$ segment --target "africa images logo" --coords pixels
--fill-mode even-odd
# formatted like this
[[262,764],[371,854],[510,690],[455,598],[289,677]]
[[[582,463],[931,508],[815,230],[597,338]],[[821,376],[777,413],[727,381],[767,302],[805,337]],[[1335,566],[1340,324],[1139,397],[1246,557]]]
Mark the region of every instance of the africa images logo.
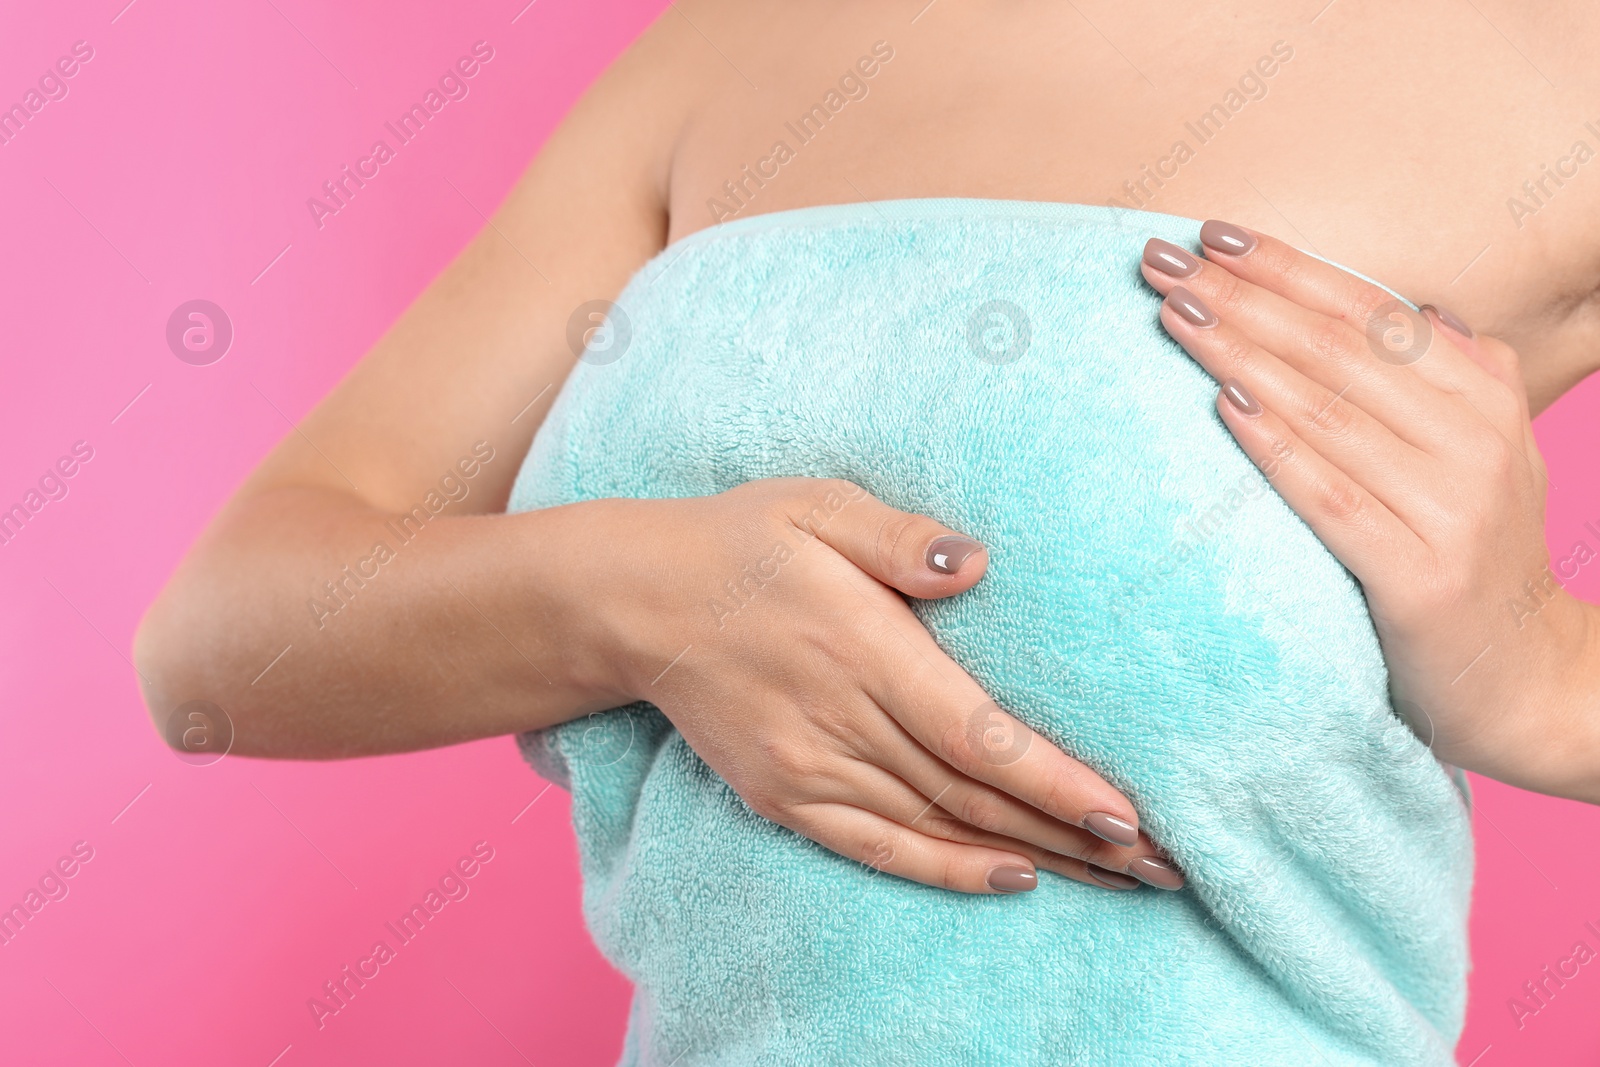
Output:
[[234,335],[231,319],[219,305],[206,299],[194,299],[179,305],[169,316],[165,333],[169,350],[181,361],[194,366],[206,366],[216,362],[226,355],[231,346]]

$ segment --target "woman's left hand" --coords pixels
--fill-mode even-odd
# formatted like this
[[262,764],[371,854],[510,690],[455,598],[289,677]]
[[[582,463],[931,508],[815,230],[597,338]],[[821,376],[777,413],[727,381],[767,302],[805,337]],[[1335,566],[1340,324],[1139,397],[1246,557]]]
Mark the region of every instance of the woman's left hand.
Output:
[[1165,298],[1160,315],[1165,328],[1221,384],[1217,407],[1230,431],[1287,502],[1362,584],[1388,666],[1394,704],[1441,759],[1526,788],[1600,803],[1600,746],[1596,737],[1594,608],[1567,595],[1560,584],[1593,556],[1585,544],[1553,571],[1544,539],[1545,468],[1533,436],[1516,353],[1502,341],[1475,334],[1454,316],[1427,306],[1419,313],[1380,288],[1272,238],[1224,223],[1207,222],[1201,232],[1206,259],[1154,238],[1145,249],[1143,275]]

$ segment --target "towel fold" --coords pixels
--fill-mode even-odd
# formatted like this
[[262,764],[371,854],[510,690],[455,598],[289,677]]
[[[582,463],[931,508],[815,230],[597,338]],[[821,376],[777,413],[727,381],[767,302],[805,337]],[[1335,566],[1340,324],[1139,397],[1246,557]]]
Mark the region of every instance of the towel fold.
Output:
[[962,596],[913,605],[938,642],[1006,709],[1102,773],[1136,803],[1144,827],[1188,874],[1185,891],[1108,892],[1043,873],[1034,893],[969,897],[907,882],[842,858],[753,814],[652,705],[637,704],[522,738],[534,766],[570,787],[585,884],[585,915],[601,951],[635,983],[624,1065],[1447,1064],[1463,1024],[1472,849],[1463,789],[1392,712],[1379,646],[1358,586],[1237,447],[1213,409],[1216,385],[1163,331],[1137,263],[1148,236],[1197,248],[1197,221],[1112,208],[981,200],[913,200],[802,209],[732,221],[675,243],[645,267],[618,298],[632,335],[621,357],[580,362],[537,437],[512,494],[511,511],[597,498],[707,496],[757,478],[804,475],[850,479],[895,507],[925,514],[980,539],[991,553],[987,577]]

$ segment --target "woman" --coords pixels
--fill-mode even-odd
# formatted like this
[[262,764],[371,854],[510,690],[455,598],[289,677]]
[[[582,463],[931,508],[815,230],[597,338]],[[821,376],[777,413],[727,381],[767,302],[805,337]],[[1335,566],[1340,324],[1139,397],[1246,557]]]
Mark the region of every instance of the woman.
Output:
[[[1541,534],[1543,481],[1527,418],[1596,367],[1596,192],[1583,182],[1583,120],[1499,37],[1427,5],[1371,17],[1344,3],[1295,25],[1264,4],[1145,17],[1035,5],[706,5],[668,12],[582,100],[486,230],[238,493],[154,606],[136,645],[154,716],[201,697],[229,710],[245,754],[316,758],[404,750],[550,726],[647,700],[677,728],[674,742],[646,715],[600,717],[558,750],[599,816],[646,817],[684,799],[700,764],[679,757],[685,741],[755,811],[869,868],[850,876],[775,836],[758,847],[875,909],[915,899],[910,949],[847,922],[838,941],[767,939],[718,987],[687,975],[704,914],[653,916],[595,891],[634,887],[640,869],[603,868],[643,839],[581,823],[596,935],[640,982],[629,1054],[647,1061],[883,1061],[907,1012],[807,1002],[795,1037],[796,981],[887,982],[937,1024],[938,1046],[904,1052],[907,1062],[1148,1058],[1217,1062],[1253,1046],[1257,1059],[1428,1062],[1444,1057],[1460,1022],[1461,825],[1416,844],[1449,868],[1432,939],[1330,963],[1327,946],[1291,945],[1294,892],[1264,901],[1245,882],[1379,848],[1366,825],[1272,842],[1276,808],[1244,835],[1236,861],[1195,832],[1222,781],[1155,782],[1130,736],[1022,715],[1086,763],[1035,737],[962,668],[983,658],[960,612],[1029,570],[1025,553],[986,578],[984,547],[943,523],[837,483],[775,478],[676,499],[566,500],[530,461],[523,506],[543,494],[552,506],[505,516],[516,467],[574,362],[636,375],[649,360],[608,361],[602,306],[662,250],[711,254],[761,215],[855,201],[922,241],[948,231],[886,206],[920,198],[1106,205],[1062,246],[1038,244],[1039,225],[1012,228],[1024,252],[1067,248],[1138,225],[1167,233],[1142,260],[1166,329],[1218,383],[1222,423],[1363,588],[1396,702],[1440,759],[1540,791],[1597,801],[1592,614],[1550,580]],[[1064,921],[1091,924],[1129,955],[1097,986],[1094,945],[1062,944],[1077,984],[989,999],[1009,967],[1035,968]],[[1137,905],[1149,894],[981,902],[1066,912],[983,911],[870,875],[877,871],[965,893],[1048,895],[1038,869],[1098,888],[1182,887],[1184,868],[1200,892]],[[1388,916],[1373,871],[1320,903],[1348,914],[1311,927],[1357,941],[1397,936],[1427,885]],[[1069,386],[1071,367],[1012,362],[1021,319],[979,302],[973,354]],[[1273,231],[1451,312],[1411,318],[1368,285],[1263,235]],[[770,903],[758,872],[667,869],[670,878],[749,894],[741,915],[759,925]],[[712,292],[703,255],[681,281],[666,256],[633,283],[635,315],[647,284],[688,297]],[[1425,795],[1424,831],[1459,817],[1427,764],[1389,802]],[[1123,310],[1132,349],[1160,374],[1186,374],[1163,358],[1129,304]],[[742,817],[709,782],[694,824],[715,835]],[[578,398],[540,442],[551,462],[573,459]],[[1137,572],[1123,591],[1170,606],[1174,567]],[[1586,77],[1578,32],[1549,47],[1564,83]],[[984,965],[933,957],[928,940],[956,935],[987,951]],[[1150,215],[1232,219],[1203,233],[1204,263],[1182,225]],[[751,252],[808,269],[830,262],[783,243]],[[1176,936],[1171,981],[1155,980],[1155,929]],[[603,805],[607,767],[615,788],[663,786],[613,810]],[[293,659],[252,686],[263,652],[293,640]],[[1329,724],[1373,706],[1367,673]],[[1121,473],[1131,509],[1156,505],[1135,469]],[[1137,646],[1107,623],[1086,621],[1101,650]],[[1200,555],[1224,550],[1259,512],[1245,509]],[[979,522],[975,490],[953,494],[940,509]],[[895,591],[931,604],[938,643]],[[1300,738],[1335,769],[1337,737]],[[1175,847],[1172,863],[1140,829],[1141,817]],[[941,201],[961,226],[988,210]],[[1267,735],[1220,732],[1218,753]],[[1152,438],[1173,427],[1148,419],[1121,424]],[[934,263],[945,277],[963,268],[951,245]],[[1005,272],[1008,248],[987,244],[984,263]],[[1509,99],[1530,109],[1514,127],[1500,119]],[[993,933],[1021,920],[1013,947],[996,947]],[[1075,1018],[1052,1017],[1053,997],[1077,1004]],[[898,961],[942,960],[909,979]],[[1207,983],[1234,1004],[1200,1006]],[[1083,293],[1060,314],[1088,315]]]

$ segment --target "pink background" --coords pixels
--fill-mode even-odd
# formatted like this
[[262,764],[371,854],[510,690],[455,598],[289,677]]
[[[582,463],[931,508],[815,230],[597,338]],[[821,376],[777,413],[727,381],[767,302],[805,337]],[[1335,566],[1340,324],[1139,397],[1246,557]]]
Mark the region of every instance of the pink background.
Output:
[[[581,926],[575,858],[564,794],[531,774],[506,738],[420,755],[321,765],[226,760],[203,769],[178,762],[149,728],[126,657],[138,617],[212,510],[282,433],[348,368],[481,224],[580,90],[664,5],[663,0],[541,1],[521,12],[523,0],[203,3],[181,0],[100,0],[62,5],[8,5],[0,31],[0,103],[17,99],[77,40],[88,40],[95,56],[0,154],[0,195],[8,206],[0,288],[7,388],[0,392],[0,507],[10,506],[80,439],[95,456],[0,554],[0,677],[8,725],[0,795],[5,824],[0,905],[17,900],[80,839],[95,855],[0,955],[0,1040],[7,1062],[98,1064],[534,1063],[611,1064],[619,1052],[629,989],[597,955]],[[1505,1002],[1583,939],[1600,948],[1584,921],[1600,922],[1600,811],[1480,781],[1473,1015],[1460,1057],[1483,1065],[1593,1063],[1600,1054],[1600,962],[1588,966],[1519,1031]],[[496,49],[470,89],[319,232],[304,203],[478,39]],[[1549,540],[1562,555],[1600,515],[1600,380],[1564,400],[1539,426],[1554,481]],[[470,889],[319,1030],[306,1004],[478,840],[495,849]],[[176,360],[163,341],[168,313],[190,298],[212,299],[230,314],[237,337],[222,361],[198,368]],[[1590,567],[1572,588],[1600,600],[1600,568]]]

